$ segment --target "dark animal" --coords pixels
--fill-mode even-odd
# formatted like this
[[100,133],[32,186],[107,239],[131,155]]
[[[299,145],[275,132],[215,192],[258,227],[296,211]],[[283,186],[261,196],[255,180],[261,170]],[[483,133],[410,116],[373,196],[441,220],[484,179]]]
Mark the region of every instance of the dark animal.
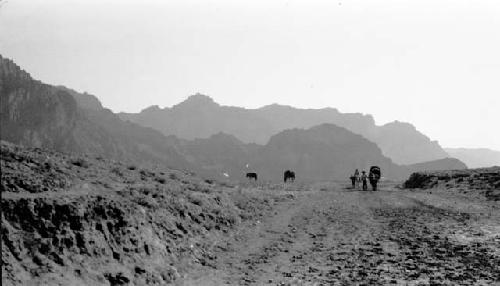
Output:
[[246,178],[251,179],[255,179],[253,180],[257,181],[257,173],[255,173],[251,172],[253,173],[248,173],[246,174]]
[[295,179],[295,173],[293,171],[287,170],[284,173],[284,181],[285,183],[289,180],[293,182]]
[[370,169],[368,177],[373,190],[374,191],[378,190],[377,189],[377,184],[381,177],[381,171],[379,167],[377,166],[372,166]]

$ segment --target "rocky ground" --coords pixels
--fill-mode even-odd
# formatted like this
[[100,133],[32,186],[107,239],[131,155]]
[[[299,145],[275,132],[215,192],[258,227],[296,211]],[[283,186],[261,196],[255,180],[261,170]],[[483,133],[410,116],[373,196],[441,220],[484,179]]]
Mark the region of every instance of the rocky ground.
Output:
[[447,188],[421,189],[412,191],[399,189],[392,184],[384,185],[379,192],[365,192],[351,189],[341,184],[329,183],[310,186],[306,191],[294,192],[294,200],[279,205],[271,215],[239,230],[218,244],[219,250],[211,269],[196,269],[178,285],[500,285],[500,204],[496,201],[485,198],[481,192],[471,193],[460,193],[455,189]]
[[222,185],[201,179],[187,172],[156,167],[146,168],[132,164],[126,164],[92,156],[56,153],[38,149],[25,149],[1,142],[2,236],[2,285],[163,285],[173,283],[181,278],[194,265],[210,265],[215,258],[213,242],[226,235],[243,221],[257,219],[271,209],[273,205],[287,199],[270,193],[255,194],[227,185]]
[[[473,171],[490,174],[475,176],[475,183],[467,186],[455,181],[458,177],[429,184],[411,185],[412,189],[403,189],[392,183],[383,184],[378,192],[365,192],[350,188],[342,182],[278,184],[264,185],[256,183],[234,186],[203,180],[187,172],[156,167],[147,168],[90,156],[54,153],[37,149],[24,149],[1,143],[2,186],[2,285],[286,285],[500,285],[500,203],[495,198],[494,171]],[[414,177],[406,185],[417,181],[428,182]]]

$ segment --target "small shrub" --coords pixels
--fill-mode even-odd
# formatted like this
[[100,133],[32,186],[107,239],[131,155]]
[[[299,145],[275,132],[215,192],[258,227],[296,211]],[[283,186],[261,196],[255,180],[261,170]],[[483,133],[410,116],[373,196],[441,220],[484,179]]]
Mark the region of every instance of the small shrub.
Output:
[[130,170],[135,170],[138,168],[136,166],[132,165],[131,165],[127,167],[129,171]]
[[150,177],[154,176],[154,173],[151,172],[143,169],[141,170],[140,171],[140,175],[146,177]]
[[115,167],[110,171],[120,177],[124,176],[123,175],[123,174],[120,168],[119,167]]
[[170,179],[173,180],[178,180],[179,179],[177,175],[174,173],[170,173],[169,176]]
[[166,183],[166,179],[162,177],[157,177],[156,176],[155,181],[161,184],[165,184]]
[[89,163],[85,160],[82,158],[78,158],[70,160],[70,163],[76,166],[80,167],[87,168],[89,167]]

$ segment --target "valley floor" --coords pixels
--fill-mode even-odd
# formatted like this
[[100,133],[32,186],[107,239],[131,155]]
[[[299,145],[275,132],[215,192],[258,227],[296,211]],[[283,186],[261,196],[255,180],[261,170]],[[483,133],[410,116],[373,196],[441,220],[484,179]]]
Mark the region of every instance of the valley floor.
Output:
[[231,235],[216,243],[216,258],[212,264],[194,269],[179,281],[177,285],[500,285],[500,203],[486,200],[473,194],[460,194],[452,190],[438,189],[411,191],[398,189],[393,186],[383,186],[379,192],[362,192],[340,184],[325,183],[311,186],[301,191],[280,191],[293,196],[294,200],[285,200],[278,204],[271,214],[259,220],[247,222]]

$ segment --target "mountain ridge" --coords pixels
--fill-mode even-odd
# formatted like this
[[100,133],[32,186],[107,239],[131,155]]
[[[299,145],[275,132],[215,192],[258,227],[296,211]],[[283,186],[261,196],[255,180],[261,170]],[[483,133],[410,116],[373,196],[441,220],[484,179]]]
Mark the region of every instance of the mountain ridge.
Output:
[[465,163],[471,168],[480,168],[485,167],[500,166],[500,151],[487,148],[445,148],[445,151],[451,156],[461,160]]
[[[66,87],[52,86],[33,79],[10,60],[0,57],[0,98],[2,102],[0,113],[0,139],[21,145],[51,149],[64,152],[92,154],[125,161],[135,164],[158,164],[179,169],[188,169],[208,178],[236,180],[245,180],[245,173],[249,171],[257,171],[264,180],[281,181],[283,169],[296,169],[299,180],[320,180],[345,179],[354,168],[366,168],[373,164],[382,166],[387,177],[400,180],[410,172],[410,168],[396,164],[386,157],[377,145],[364,137],[336,124],[325,123],[309,127],[289,128],[272,134],[267,144],[246,143],[230,132],[215,132],[208,137],[191,140],[182,139],[173,135],[167,136],[154,129],[121,119],[109,109],[103,107],[96,97],[85,93],[79,93]],[[189,103],[173,108],[182,115],[185,109],[199,110],[200,102],[209,102],[202,104],[206,112],[200,112],[201,118],[207,122],[212,121],[213,110],[218,111],[218,104],[206,96],[198,94],[191,98]],[[235,120],[241,119],[241,109],[229,106],[225,112],[230,112]],[[253,126],[259,131],[267,120],[263,119]],[[275,106],[266,109],[271,111],[276,108],[294,111],[295,108]],[[194,123],[187,120],[184,125],[176,126],[181,130]],[[251,110],[247,110],[245,120],[254,118]],[[226,123],[233,127],[225,118],[218,118],[220,123]],[[373,122],[373,117],[364,117],[366,122]],[[157,107],[151,110],[161,112],[161,108]],[[286,116],[275,120],[288,120]],[[456,163],[457,169],[464,166]],[[273,116],[272,112],[268,113],[264,116]]]
[[[119,113],[120,118],[145,126],[153,128],[161,132],[165,135],[175,135],[184,139],[207,138],[219,132],[229,133],[246,143],[266,144],[271,136],[284,130],[294,128],[307,128],[325,123],[332,123],[359,134],[380,146],[384,154],[399,164],[410,164],[445,158],[449,156],[439,144],[417,130],[412,124],[396,121],[380,126],[376,125],[372,115],[359,113],[341,113],[336,108],[328,107],[317,109],[302,109],[276,103],[253,109],[231,106],[220,105],[208,96],[198,93],[175,105],[166,108],[148,107],[137,113]],[[401,136],[402,132],[406,136]]]

